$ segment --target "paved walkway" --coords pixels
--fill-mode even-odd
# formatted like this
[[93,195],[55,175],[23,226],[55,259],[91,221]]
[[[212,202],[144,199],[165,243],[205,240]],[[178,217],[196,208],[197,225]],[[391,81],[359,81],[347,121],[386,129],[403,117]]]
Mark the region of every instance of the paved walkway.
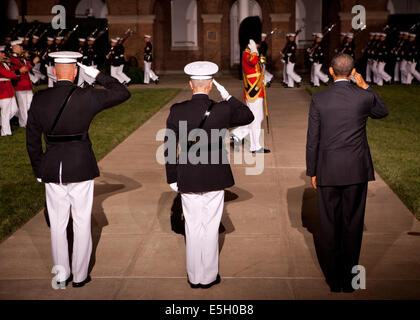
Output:
[[[420,299],[420,224],[378,175],[377,182],[370,183],[363,246],[360,262],[367,270],[367,289],[350,294],[330,294],[320,269],[314,243],[318,230],[315,194],[305,176],[305,152],[306,126],[309,98],[304,89],[284,89],[277,83],[268,91],[271,114],[271,132],[265,135],[266,145],[273,152],[265,156],[265,168],[263,174],[255,176],[245,175],[245,165],[234,165],[236,185],[227,191],[225,209],[222,221],[220,268],[223,283],[208,290],[192,290],[186,282],[185,259],[185,244],[179,217],[180,200],[176,193],[171,191],[166,183],[164,168],[157,163],[155,153],[161,142],[155,140],[156,132],[164,126],[170,104],[166,106],[100,162],[102,176],[97,179],[93,215],[94,254],[92,260],[92,282],[84,288],[77,289],[55,290],[51,288],[51,259],[49,231],[42,211],[29,222],[0,245],[0,299],[319,299],[381,299]],[[221,82],[235,96],[241,97],[241,81],[221,78]],[[185,84],[184,89],[171,103],[189,98],[190,92]],[[220,99],[214,89],[213,98]]]

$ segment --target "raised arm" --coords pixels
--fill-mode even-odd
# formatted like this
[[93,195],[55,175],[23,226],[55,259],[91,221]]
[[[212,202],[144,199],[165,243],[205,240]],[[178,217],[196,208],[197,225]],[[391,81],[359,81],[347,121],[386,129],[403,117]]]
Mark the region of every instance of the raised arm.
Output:
[[250,109],[244,104],[240,101],[234,97],[232,97],[225,103],[228,103],[231,109],[230,116],[230,127],[233,127],[246,125],[250,123],[254,120],[254,116]]
[[374,119],[380,119],[386,117],[389,113],[387,108],[385,104],[372,88],[368,87],[366,90],[372,93],[373,97],[372,105],[370,111],[369,116]]

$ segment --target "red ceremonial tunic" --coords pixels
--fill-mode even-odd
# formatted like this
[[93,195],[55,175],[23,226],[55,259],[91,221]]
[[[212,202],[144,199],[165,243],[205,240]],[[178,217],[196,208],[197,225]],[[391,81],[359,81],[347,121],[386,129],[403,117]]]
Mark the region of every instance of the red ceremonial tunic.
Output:
[[[244,72],[248,77],[247,78],[251,84],[254,84],[257,80],[261,72],[260,64],[257,62],[259,62],[259,58],[257,53],[251,53],[249,49],[246,49],[243,54],[242,59],[242,68]],[[259,93],[258,97],[260,98],[264,98],[264,88],[262,88]],[[246,94],[244,89],[244,100],[246,100]],[[256,76],[251,76],[254,75]]]
[[28,72],[21,73],[19,79],[20,79],[17,84],[14,88],[15,91],[19,91],[30,90],[32,91],[33,87],[29,76],[29,72],[32,68],[31,63],[28,61],[24,59],[23,61],[16,56],[14,55],[10,58],[10,62],[13,71],[18,70],[22,67],[26,65],[28,69]]
[[[0,99],[5,99],[14,97],[14,90],[10,80],[0,80]],[[0,78],[15,79],[19,78],[17,76],[10,68],[6,63],[0,62]]]

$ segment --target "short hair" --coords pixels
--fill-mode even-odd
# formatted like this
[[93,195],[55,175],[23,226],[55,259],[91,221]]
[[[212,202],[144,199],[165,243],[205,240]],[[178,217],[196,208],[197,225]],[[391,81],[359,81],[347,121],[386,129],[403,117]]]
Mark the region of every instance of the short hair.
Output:
[[205,89],[209,86],[212,79],[191,79],[192,85],[195,89]]
[[354,62],[353,58],[349,55],[344,53],[339,53],[332,58],[331,62],[331,66],[336,76],[346,76],[346,77],[350,75],[352,70],[354,67]]

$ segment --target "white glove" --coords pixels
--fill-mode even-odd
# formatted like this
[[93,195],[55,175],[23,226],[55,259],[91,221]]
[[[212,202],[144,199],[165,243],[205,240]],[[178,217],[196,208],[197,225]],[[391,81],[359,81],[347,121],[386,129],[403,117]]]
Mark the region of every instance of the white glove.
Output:
[[42,182],[41,178],[37,178],[37,181],[41,183],[42,183]]
[[175,191],[176,192],[178,192],[178,189],[177,182],[172,183],[170,185],[171,189]]
[[248,46],[251,52],[252,53],[256,53],[258,54],[257,46],[254,40],[250,39]]
[[100,72],[99,70],[95,68],[90,66],[86,66],[78,62],[77,65],[84,70],[84,71],[89,77],[96,78],[97,76]]
[[216,87],[220,94],[223,100],[227,101],[228,100],[232,97],[231,96],[225,88],[221,85],[214,79],[213,78],[213,83]]

